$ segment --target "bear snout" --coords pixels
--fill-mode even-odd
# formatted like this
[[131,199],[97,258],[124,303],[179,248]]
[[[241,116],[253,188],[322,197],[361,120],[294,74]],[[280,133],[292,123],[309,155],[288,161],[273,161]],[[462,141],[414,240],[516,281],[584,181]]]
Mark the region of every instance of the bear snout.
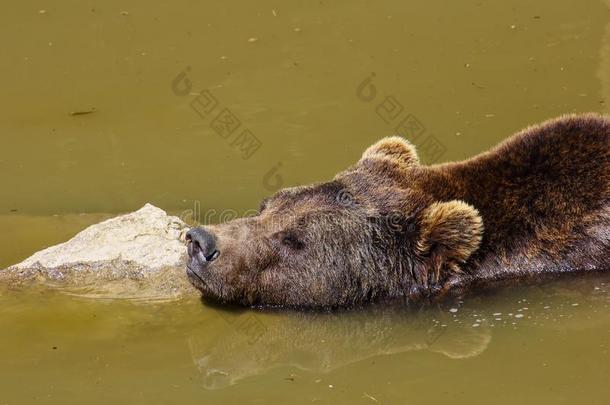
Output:
[[220,254],[216,247],[216,239],[214,235],[206,229],[200,227],[189,230],[186,235],[187,246],[187,250],[189,258],[187,266],[187,275],[197,284],[205,284],[205,270],[210,262],[214,261]]
[[194,228],[187,232],[186,236],[187,246],[187,250],[190,258],[198,261],[202,263],[210,262],[216,259],[220,253],[216,248],[216,240],[214,234],[200,227],[198,228]]

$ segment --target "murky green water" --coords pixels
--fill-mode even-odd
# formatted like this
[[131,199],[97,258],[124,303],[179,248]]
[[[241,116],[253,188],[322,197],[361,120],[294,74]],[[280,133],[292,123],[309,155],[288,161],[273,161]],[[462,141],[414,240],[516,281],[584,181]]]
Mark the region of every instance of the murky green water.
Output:
[[[483,2],[479,1],[239,2],[81,2],[64,0],[50,4],[30,1],[6,3],[0,18],[0,109],[0,269],[48,245],[59,243],[97,220],[151,202],[190,221],[218,222],[244,213],[277,188],[327,179],[354,161],[375,139],[403,130],[419,148],[427,163],[465,158],[486,149],[522,127],[567,112],[610,111],[610,4],[595,0]],[[129,302],[85,300],[43,290],[0,290],[0,404],[109,402],[154,403],[439,403],[607,403],[608,394],[610,329],[608,275],[508,290],[473,298],[455,307],[421,309],[381,308],[338,314],[232,312],[204,305],[196,298],[172,303],[138,304]],[[235,125],[218,126],[229,115]]]
[[142,304],[90,301],[42,291],[27,294],[3,291],[0,297],[0,385],[3,404],[38,403],[164,403],[438,403],[445,400],[457,403],[606,403],[610,390],[607,383],[610,370],[610,276],[511,290],[466,301],[463,305],[407,310],[403,308],[370,308],[356,312],[325,314],[276,313],[249,311],[233,311],[205,306],[196,298],[169,304]]

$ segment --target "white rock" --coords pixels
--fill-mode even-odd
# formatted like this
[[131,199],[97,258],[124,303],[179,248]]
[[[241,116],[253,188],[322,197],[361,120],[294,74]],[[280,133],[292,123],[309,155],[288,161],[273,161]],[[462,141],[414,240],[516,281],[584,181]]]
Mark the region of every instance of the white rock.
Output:
[[63,288],[75,294],[104,298],[165,299],[178,297],[187,293],[194,294],[185,276],[186,250],[183,239],[189,226],[177,217],[167,215],[165,211],[150,204],[145,204],[140,210],[104,221],[87,228],[68,241],[40,251],[23,261],[0,272],[0,280],[14,284],[37,280],[53,286]]
[[113,218],[87,228],[65,243],[53,246],[38,252],[22,262],[12,267],[24,269],[39,266],[50,268],[56,268],[62,266],[79,266],[85,264],[92,265],[96,263],[117,261],[123,263],[130,263],[154,270],[164,267],[179,265],[184,251],[184,244],[179,241],[181,233],[187,226],[179,218],[169,216],[162,210],[150,204],[146,204],[143,208],[132,213]]

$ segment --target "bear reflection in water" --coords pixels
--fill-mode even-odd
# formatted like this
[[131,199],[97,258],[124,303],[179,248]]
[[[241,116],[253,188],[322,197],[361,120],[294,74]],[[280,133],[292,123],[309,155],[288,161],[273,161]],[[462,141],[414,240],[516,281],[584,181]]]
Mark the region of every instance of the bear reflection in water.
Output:
[[[605,315],[610,307],[610,274],[572,277],[547,283],[515,287],[499,294],[491,293],[440,307],[406,308],[400,305],[375,305],[354,311],[314,312],[258,311],[220,306],[214,308],[215,317],[206,321],[206,327],[200,333],[189,336],[188,342],[195,365],[202,375],[202,385],[208,389],[219,389],[236,384],[248,378],[267,374],[278,368],[286,367],[295,372],[301,371],[322,374],[381,356],[394,356],[402,364],[408,363],[410,354],[417,353],[418,362],[426,352],[456,360],[473,358],[484,354],[494,339],[523,328],[536,329],[538,338],[547,335],[552,339],[561,331],[605,328],[610,327],[610,319]],[[521,352],[522,341],[517,339],[514,347],[505,347],[513,338],[503,340],[503,350]],[[212,310],[206,306],[205,312]],[[285,377],[290,378],[290,370]]]
[[189,343],[194,363],[202,374],[204,387],[212,390],[232,385],[247,377],[263,374],[277,367],[288,366],[301,370],[323,373],[376,356],[415,351],[428,351],[442,354],[454,359],[470,358],[478,355],[486,349],[491,339],[491,330],[486,324],[476,327],[455,322],[454,313],[448,311],[426,310],[420,313],[402,308],[381,308],[376,306],[359,311],[324,313],[269,313],[239,310],[229,311],[225,308],[218,308],[219,326],[214,328],[218,333],[216,337],[204,336],[190,337]]

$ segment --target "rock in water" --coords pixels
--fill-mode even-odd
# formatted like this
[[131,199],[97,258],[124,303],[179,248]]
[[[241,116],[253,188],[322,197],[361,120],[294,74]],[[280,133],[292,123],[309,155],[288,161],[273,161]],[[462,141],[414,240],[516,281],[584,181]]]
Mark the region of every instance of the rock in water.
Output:
[[140,210],[113,218],[91,226],[82,231],[68,241],[40,251],[20,263],[0,271],[0,280],[3,284],[18,285],[41,282],[49,286],[56,287],[73,294],[101,298],[126,298],[144,300],[173,299],[188,294],[196,295],[196,291],[190,286],[184,271],[187,256],[183,240],[188,225],[176,217],[167,215],[165,211],[150,204],[145,204]]

